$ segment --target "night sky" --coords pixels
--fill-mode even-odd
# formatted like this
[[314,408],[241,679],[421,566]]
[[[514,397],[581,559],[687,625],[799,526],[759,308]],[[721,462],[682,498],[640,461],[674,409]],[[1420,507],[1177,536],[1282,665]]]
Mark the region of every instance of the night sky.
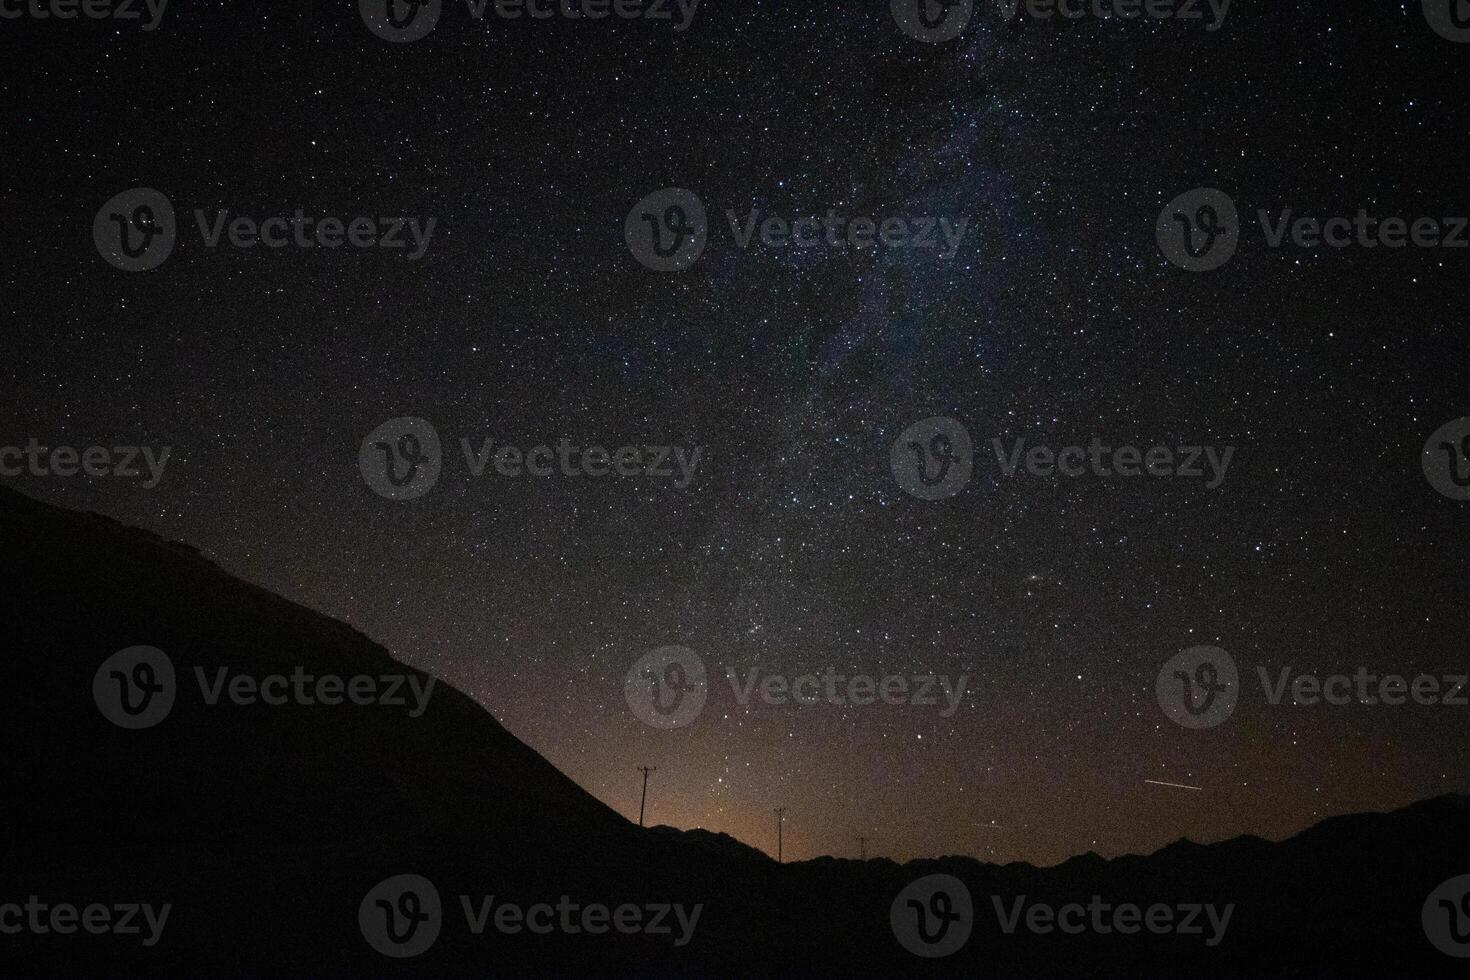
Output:
[[[1269,248],[1255,214],[1446,216],[1470,214],[1464,87],[1470,50],[1431,31],[1418,1],[1234,3],[1221,30],[1179,21],[1000,21],[986,11],[955,41],[925,44],[901,32],[886,3],[705,2],[687,31],[647,20],[475,20],[449,0],[432,35],[400,45],[373,36],[352,3],[174,2],[155,31],[111,21],[0,20],[5,261],[0,272],[0,445],[172,446],[164,480],[6,475],[5,485],[189,542],[230,572],[352,624],[402,658],[468,691],[515,734],[609,806],[637,819],[640,765],[653,765],[647,822],[720,830],[774,853],[774,807],[786,806],[785,857],[873,854],[1055,862],[1078,852],[1147,852],[1179,837],[1285,836],[1327,816],[1470,790],[1470,707],[1268,704],[1255,671],[1466,673],[1467,504],[1434,491],[1419,462],[1428,435],[1469,412],[1466,307],[1470,249]],[[990,441],[1084,447],[1096,436],[1109,445],[1235,447],[1226,479],[1003,476]],[[205,247],[192,212],[287,216],[436,218],[428,250]],[[725,214],[927,216],[970,221],[959,251],[739,245]],[[819,674],[970,675],[961,707],[738,704],[724,670]],[[702,447],[695,478],[469,475],[459,439],[498,444]],[[1154,682],[1165,660],[1201,643],[1226,649],[1242,670],[1240,705],[1224,725],[1187,731],[1160,710]],[[1154,227],[1165,204],[1195,187],[1221,188],[1241,211],[1240,250],[1221,270],[1193,274],[1161,255]],[[693,724],[666,732],[640,723],[624,697],[624,677],[638,657],[667,644],[693,649],[711,669],[709,702]],[[123,273],[97,253],[92,220],[112,196],[156,187],[177,210],[178,246],[154,271]],[[632,256],[623,229],[636,202],[671,186],[695,192],[710,215],[707,245],[687,271],[653,272]],[[385,500],[358,469],[364,437],[399,416],[428,419],[445,444],[438,484],[416,500]],[[953,497],[924,501],[899,487],[889,454],[904,429],[933,416],[960,419],[975,444],[972,479]]]

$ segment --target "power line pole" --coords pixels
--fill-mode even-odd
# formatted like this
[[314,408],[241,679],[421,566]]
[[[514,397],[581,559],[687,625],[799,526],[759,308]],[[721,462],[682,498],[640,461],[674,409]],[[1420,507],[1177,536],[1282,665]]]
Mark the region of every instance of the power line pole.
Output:
[[651,772],[656,771],[656,767],[637,766],[637,770],[643,773],[643,781],[642,796],[640,804],[639,826],[644,827],[644,813],[646,802],[648,777]]
[[785,807],[777,807],[774,811],[778,819],[778,864],[783,862],[783,828]]
[[865,836],[859,836],[855,838],[860,843],[860,860],[866,861],[866,843],[869,838]]

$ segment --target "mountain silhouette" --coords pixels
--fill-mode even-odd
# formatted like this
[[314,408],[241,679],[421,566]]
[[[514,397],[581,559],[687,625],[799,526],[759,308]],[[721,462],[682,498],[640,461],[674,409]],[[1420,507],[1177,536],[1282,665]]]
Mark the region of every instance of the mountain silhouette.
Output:
[[[235,676],[405,676],[400,692],[430,681],[351,628],[228,575],[193,549],[99,516],[66,511],[0,488],[0,524],[11,604],[0,775],[7,792],[0,853],[0,903],[168,903],[172,909],[155,945],[124,935],[0,933],[0,975],[304,975],[973,976],[990,977],[1463,976],[1466,963],[1434,948],[1421,925],[1421,908],[1439,883],[1470,872],[1470,798],[1446,795],[1391,813],[1335,817],[1278,844],[1249,836],[1208,845],[1181,841],[1149,856],[1079,856],[1051,869],[950,857],[908,862],[827,858],[783,865],[725,834],[636,826],[567,779],[465,695],[437,680],[416,718],[412,694],[405,705],[236,704],[225,694],[208,704],[198,678],[224,692]],[[1021,904],[1089,902],[1234,906],[1227,930],[1214,946],[1198,935],[1003,932],[995,905],[1010,911]],[[702,909],[684,944],[677,923],[668,934],[470,929],[488,897],[525,908],[537,903]],[[889,911],[907,885],[933,873],[954,876],[973,898],[973,931],[964,947],[944,958],[920,958],[899,944]],[[93,690],[117,680],[101,667],[115,652],[141,646],[162,650],[174,668],[176,697],[165,718],[131,730],[109,720]],[[369,900],[378,883],[407,873],[431,882],[441,901],[439,933],[428,949],[406,958],[384,955],[366,939],[363,917],[424,908]]]

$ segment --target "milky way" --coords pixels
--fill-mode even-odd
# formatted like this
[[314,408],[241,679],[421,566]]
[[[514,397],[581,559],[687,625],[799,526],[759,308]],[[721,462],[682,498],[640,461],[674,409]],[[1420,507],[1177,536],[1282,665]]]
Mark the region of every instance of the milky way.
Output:
[[[1077,852],[1149,851],[1179,837],[1285,836],[1324,816],[1469,789],[1465,707],[1270,704],[1257,672],[1463,674],[1466,506],[1433,491],[1419,465],[1425,438],[1466,411],[1463,250],[1268,247],[1256,213],[1463,215],[1463,68],[1470,49],[1435,36],[1415,1],[1353,12],[1327,2],[1232,11],[1221,29],[1174,21],[977,21],[956,41],[927,44],[902,33],[885,4],[710,4],[685,31],[641,21],[474,21],[455,3],[425,40],[393,45],[371,35],[350,3],[262,11],[221,2],[171,9],[155,32],[105,23],[7,22],[4,197],[9,238],[0,297],[0,444],[172,446],[167,476],[151,490],[122,479],[5,476],[8,486],[189,541],[231,572],[351,623],[404,659],[460,687],[591,793],[636,820],[642,765],[651,765],[648,822],[722,830],[774,852],[774,807],[785,806],[785,857],[867,853],[1055,862]],[[289,217],[298,207],[313,215],[436,218],[422,259],[386,249],[209,248],[193,213]],[[469,474],[459,443],[702,448],[695,477]],[[1006,475],[995,445],[1089,446],[1233,448],[1225,478]],[[969,222],[956,250],[741,244],[735,227],[760,216],[927,219]],[[959,706],[741,703],[734,687],[767,674],[968,678]],[[104,201],[140,185],[163,191],[178,212],[179,246],[158,270],[122,273],[99,258],[90,229]],[[1195,275],[1161,255],[1154,225],[1166,203],[1195,187],[1223,188],[1241,210],[1240,251],[1224,269]],[[640,198],[671,186],[696,193],[709,213],[709,244],[687,272],[652,272],[630,254],[623,223]],[[423,498],[394,502],[372,492],[357,464],[364,436],[400,416],[428,419],[444,443],[444,473]],[[1239,666],[1240,702],[1224,725],[1189,731],[1165,716],[1154,688],[1164,662],[1199,644],[1225,649]],[[690,725],[666,731],[640,722],[624,694],[633,662],[668,644],[693,650],[709,669],[708,703]],[[919,500],[896,481],[889,452],[906,428],[932,417],[959,419],[974,442],[972,479],[953,497]]]

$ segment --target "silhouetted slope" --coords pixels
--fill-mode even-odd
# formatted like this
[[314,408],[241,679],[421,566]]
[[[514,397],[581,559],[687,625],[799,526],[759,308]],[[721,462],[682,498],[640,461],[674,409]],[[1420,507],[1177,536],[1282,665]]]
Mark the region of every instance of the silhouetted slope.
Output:
[[[1392,813],[1337,817],[1277,845],[1250,836],[1207,846],[1181,842],[1150,856],[1080,857],[1048,870],[954,858],[916,862],[821,860],[783,866],[726,835],[636,827],[574,785],[456,690],[437,683],[421,718],[383,705],[205,705],[193,669],[353,675],[404,673],[386,651],[339,623],[232,578],[188,548],[98,517],[61,511],[0,488],[0,525],[10,604],[1,775],[6,790],[0,904],[36,895],[51,902],[172,902],[162,941],[151,949],[119,936],[0,935],[0,974],[524,975],[528,974],[941,976],[1460,976],[1466,965],[1431,948],[1419,924],[1420,907],[1436,884],[1470,870],[1470,801],[1446,796]],[[1086,903],[1095,894],[1110,902],[1235,904],[1226,938],[1212,949],[1200,937],[1002,934],[991,899]],[[460,894],[516,902],[679,903],[704,905],[692,942],[677,948],[671,936],[471,934],[459,903]],[[920,960],[898,946],[889,927],[889,906],[905,884],[936,871],[963,879],[977,907],[974,933],[963,950],[943,960]],[[388,959],[369,947],[358,928],[357,906],[375,883],[403,872],[426,875],[444,899],[444,930],[431,949],[412,959]],[[178,672],[179,697],[168,717],[152,728],[128,732],[107,721],[92,699],[92,676],[109,654],[141,643],[165,650]]]
[[[104,798],[140,819],[119,821],[118,834],[154,840],[163,820],[170,840],[213,837],[207,828],[231,820],[240,832],[275,839],[284,831],[333,840],[491,826],[531,839],[554,839],[570,831],[616,833],[626,822],[547,764],[459,691],[437,682],[420,719],[398,709],[347,705],[310,711],[200,704],[200,697],[181,697],[164,725],[109,746],[122,752],[108,765],[80,768],[95,747],[60,726],[81,719],[103,743],[116,733],[91,704],[91,675],[108,653],[137,643],[160,647],[174,659],[181,687],[197,692],[192,669],[202,667],[212,682],[220,666],[253,674],[290,673],[298,664],[313,674],[415,674],[352,628],[233,578],[188,549],[92,515],[69,514],[0,490],[0,530],[15,571],[11,593],[24,611],[53,613],[30,632],[18,664],[33,694],[15,708],[36,738],[56,752],[81,752],[69,765],[56,765],[57,755],[29,775],[51,800],[76,791],[78,773],[95,770],[85,795]],[[199,788],[201,778],[215,791],[178,815],[163,805],[168,794],[138,794],[138,780],[180,791]],[[298,800],[328,795],[341,805],[308,815],[292,811]],[[145,772],[131,761],[140,752],[167,753],[173,765]],[[397,826],[384,826],[375,818],[392,812]]]
[[650,829],[649,833],[661,839],[681,842],[685,846],[697,849],[702,856],[721,861],[750,861],[767,864],[772,863],[772,858],[764,852],[748,845],[725,833],[695,829],[684,831],[664,825],[659,825]]
[[[219,923],[185,915],[189,903],[231,909],[228,931],[260,929],[258,952],[274,960],[273,945],[291,936],[271,922],[272,911],[317,921],[315,890],[336,888],[358,894],[388,874],[413,870],[425,854],[455,854],[454,866],[472,866],[486,854],[495,855],[493,882],[534,881],[548,858],[570,869],[604,863],[609,844],[631,849],[637,829],[550,766],[462,693],[436,682],[421,718],[408,707],[205,704],[192,672],[201,667],[212,684],[222,666],[236,673],[374,675],[413,673],[353,629],[226,575],[191,550],[94,515],[66,513],[0,488],[0,529],[18,621],[11,630],[10,677],[5,693],[7,728],[22,750],[4,753],[6,796],[22,806],[7,808],[5,866],[43,895],[98,881],[176,902],[173,940],[193,928],[219,946]],[[124,732],[103,717],[92,700],[92,675],[112,652],[135,645],[160,647],[174,662],[180,694],[168,718],[152,729]],[[56,953],[71,954],[79,943],[52,942]],[[272,896],[258,908],[253,889]]]

